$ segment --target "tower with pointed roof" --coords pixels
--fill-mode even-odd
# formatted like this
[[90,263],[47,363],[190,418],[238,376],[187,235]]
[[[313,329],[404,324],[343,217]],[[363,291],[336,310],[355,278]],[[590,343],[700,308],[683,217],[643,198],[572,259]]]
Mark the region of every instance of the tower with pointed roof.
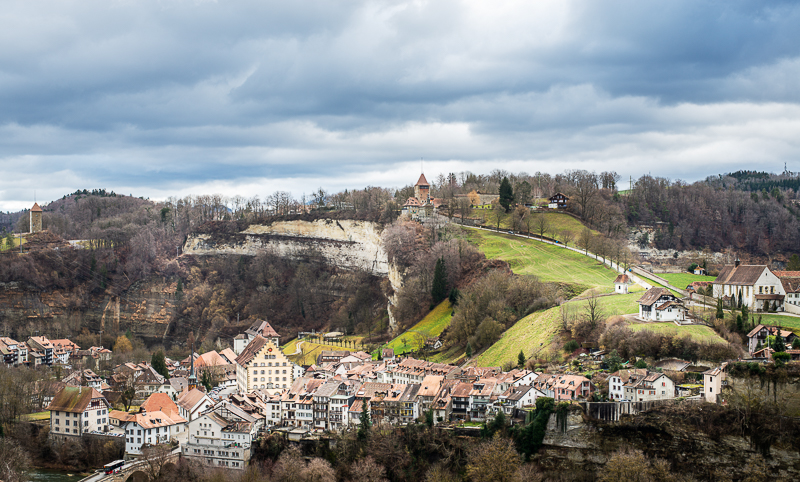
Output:
[[430,185],[424,175],[424,173],[422,173],[414,187],[415,197],[420,203],[424,205],[430,203]]
[[30,210],[30,233],[36,233],[42,231],[42,208],[37,204],[39,203],[34,203],[33,207]]

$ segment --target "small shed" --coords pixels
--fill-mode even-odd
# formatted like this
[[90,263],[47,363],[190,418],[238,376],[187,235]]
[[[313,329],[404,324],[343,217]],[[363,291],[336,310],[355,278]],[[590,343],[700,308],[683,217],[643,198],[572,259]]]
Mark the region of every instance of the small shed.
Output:
[[615,289],[615,293],[622,294],[628,294],[629,290],[629,286],[632,284],[632,280],[630,278],[627,274],[621,274],[617,276],[614,282]]

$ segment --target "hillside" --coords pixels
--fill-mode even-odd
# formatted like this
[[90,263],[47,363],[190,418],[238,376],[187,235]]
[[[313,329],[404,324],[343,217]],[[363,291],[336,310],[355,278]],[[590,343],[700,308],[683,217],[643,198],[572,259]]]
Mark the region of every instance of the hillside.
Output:
[[393,349],[396,355],[402,354],[420,350],[424,345],[425,339],[439,336],[448,326],[452,317],[453,310],[449,301],[445,300],[438,305],[431,311],[419,322],[401,334],[390,341],[385,347]]
[[593,289],[604,293],[613,291],[613,282],[618,273],[599,262],[571,250],[533,240],[511,235],[475,229],[465,228],[469,241],[478,246],[488,258],[500,259],[507,262],[515,274],[524,275],[535,275],[540,281],[557,283],[570,286],[574,294],[579,294],[589,289]]

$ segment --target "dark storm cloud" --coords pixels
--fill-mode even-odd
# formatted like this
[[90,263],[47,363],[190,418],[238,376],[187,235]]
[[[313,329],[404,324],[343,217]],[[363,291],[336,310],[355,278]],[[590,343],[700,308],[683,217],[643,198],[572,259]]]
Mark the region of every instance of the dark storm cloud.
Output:
[[9,0],[0,11],[0,209],[27,207],[34,182],[29,170],[40,172],[39,199],[52,199],[79,188],[103,187],[155,197],[214,191],[265,195],[270,189],[289,188],[297,194],[321,184],[331,189],[414,182],[401,176],[418,168],[417,158],[425,157],[428,172],[471,170],[484,173],[498,166],[520,170],[611,169],[636,176],[644,172],[691,179],[742,167],[777,169],[800,154],[796,133],[800,119],[796,82],[800,75],[800,7],[792,2],[607,2],[351,1],[122,1],[33,2]]

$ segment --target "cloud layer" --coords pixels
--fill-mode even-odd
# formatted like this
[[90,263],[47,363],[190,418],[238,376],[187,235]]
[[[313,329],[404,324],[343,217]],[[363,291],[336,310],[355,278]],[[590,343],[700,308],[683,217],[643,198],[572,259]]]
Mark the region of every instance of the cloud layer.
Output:
[[145,0],[31,2],[8,0],[0,12],[0,210],[28,208],[35,189],[39,200],[50,200],[77,189],[103,188],[157,198],[194,193],[261,194],[284,188],[298,195],[320,186],[333,190],[371,185],[397,186],[415,181],[419,158],[424,156],[430,179],[440,172],[495,169],[559,172],[567,168],[614,169],[626,176],[646,173],[690,180],[741,168],[798,171],[800,112],[800,29],[800,6],[792,2],[593,2],[369,1],[231,1]]

